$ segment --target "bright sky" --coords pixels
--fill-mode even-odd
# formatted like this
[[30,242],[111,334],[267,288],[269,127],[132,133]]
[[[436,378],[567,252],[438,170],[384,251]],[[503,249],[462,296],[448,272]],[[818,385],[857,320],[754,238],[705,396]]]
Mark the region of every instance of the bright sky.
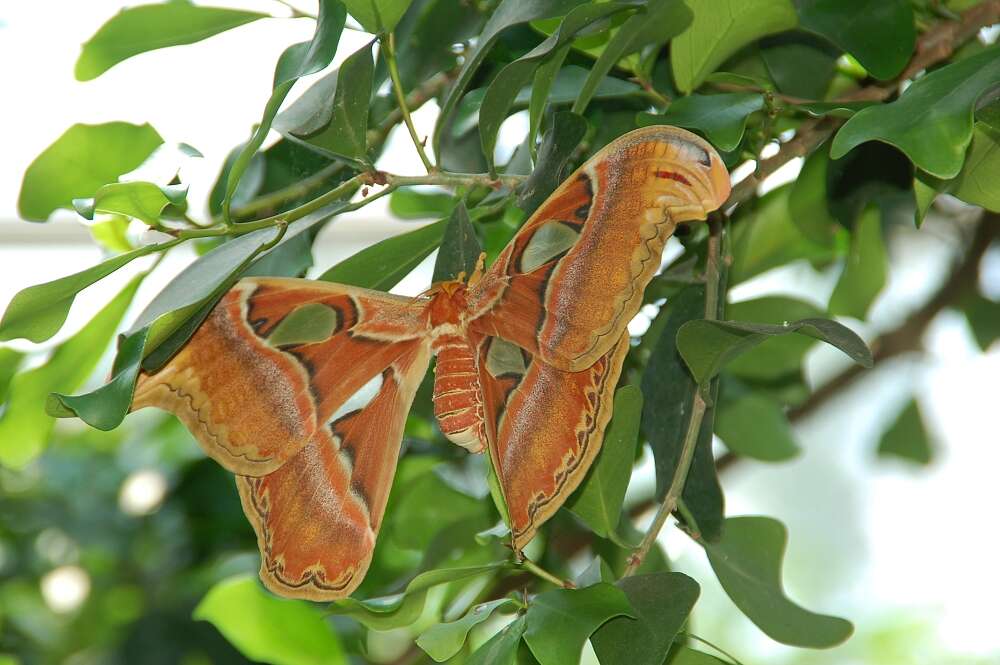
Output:
[[[863,390],[845,396],[842,403],[799,429],[806,454],[792,463],[775,466],[752,464],[725,479],[730,515],[762,513],[779,517],[789,526],[788,587],[792,596],[812,609],[849,617],[864,631],[900,612],[931,624],[931,635],[953,653],[1000,654],[1000,635],[996,631],[995,599],[1000,596],[1000,577],[992,573],[1000,542],[984,507],[1000,505],[997,395],[1000,353],[979,354],[961,317],[949,313],[934,324],[927,338],[928,361],[901,360],[873,373]],[[69,213],[44,226],[16,221],[16,200],[23,172],[32,159],[74,122],[148,121],[169,141],[185,141],[206,155],[184,173],[197,211],[229,148],[245,139],[268,97],[274,62],[286,45],[309,38],[312,26],[309,20],[263,20],[195,45],[153,52],[128,60],[92,82],[76,83],[71,72],[81,43],[121,6],[113,0],[79,2],[0,4],[0,89],[7,91],[0,124],[3,150],[0,171],[0,309],[19,288],[85,268],[101,258]],[[899,229],[893,233],[894,269],[890,286],[875,308],[875,325],[890,324],[919,303],[950,260],[952,242],[932,223],[921,232]],[[764,637],[722,597],[703,558],[670,528],[664,532],[668,548],[682,556],[681,565],[706,584],[696,630],[754,663],[747,642],[776,663],[794,654]],[[939,445],[939,457],[928,471],[872,459],[878,433],[914,391],[918,392]],[[331,226],[318,251],[318,265],[326,266],[379,238],[404,228],[374,206]],[[806,295],[813,300],[833,287],[831,278],[799,265],[767,276],[733,293],[738,300],[771,290]],[[77,328],[128,276],[124,272],[83,294],[72,312],[68,329]],[[420,173],[420,164],[405,136],[396,135],[388,148],[394,172]],[[824,375],[839,358],[824,348],[808,363],[809,376]],[[990,290],[1000,292],[1000,252],[990,256]],[[338,61],[366,40],[362,33],[346,33]],[[284,13],[278,2],[215,3]],[[421,133],[430,131],[434,108],[416,114]],[[146,286],[146,298],[161,287],[165,277]],[[809,600],[833,592],[820,606]],[[406,288],[420,289],[420,279]]]

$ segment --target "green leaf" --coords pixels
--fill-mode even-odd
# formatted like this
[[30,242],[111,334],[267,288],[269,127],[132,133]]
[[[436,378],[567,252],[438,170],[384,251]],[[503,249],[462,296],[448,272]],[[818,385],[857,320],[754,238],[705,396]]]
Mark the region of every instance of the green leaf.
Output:
[[349,12],[361,25],[366,31],[373,34],[386,33],[392,31],[403,16],[413,0],[344,0]]
[[728,665],[727,661],[720,660],[714,656],[683,646],[678,646],[673,657],[668,661],[667,665]]
[[604,582],[581,589],[557,589],[540,594],[531,601],[526,616],[524,639],[541,665],[564,665],[579,662],[584,644],[596,630],[610,619],[620,616],[636,617],[623,590]]
[[591,69],[571,110],[576,113],[582,114],[592,99],[600,83],[620,59],[651,44],[662,44],[674,37],[691,24],[693,15],[682,0],[649,0],[644,11],[630,17],[615,31]]
[[383,240],[355,254],[332,267],[320,276],[319,280],[388,291],[415,268],[429,255],[440,246],[449,220],[441,220],[409,232]]
[[518,93],[529,81],[542,60],[571,40],[590,25],[626,10],[633,9],[630,5],[608,2],[599,4],[586,4],[575,8],[566,15],[555,32],[535,48],[501,69],[486,90],[479,115],[479,128],[482,147],[489,169],[493,171],[493,157],[498,133],[501,125],[508,114]]
[[332,614],[352,617],[367,627],[374,630],[386,630],[410,625],[418,619],[423,610],[428,590],[435,586],[495,572],[508,565],[503,562],[485,565],[434,570],[419,574],[408,584],[403,592],[383,597],[364,600],[349,598],[335,602],[329,609]]
[[694,17],[690,26],[671,42],[671,65],[678,90],[686,94],[694,90],[720,65],[730,56],[746,45],[764,36],[793,28],[797,23],[795,8],[789,0],[687,0],[686,4],[693,10]]
[[792,184],[788,197],[788,211],[792,221],[802,234],[810,241],[824,247],[832,247],[838,234],[843,228],[829,210],[827,202],[828,196],[828,169],[830,160],[827,150],[820,148],[812,152],[805,160],[798,177]]
[[407,220],[449,216],[456,205],[456,198],[448,192],[425,192],[410,188],[404,188],[394,191],[389,198],[389,208],[394,216]]
[[665,114],[659,115],[641,112],[638,117],[638,125],[643,126],[658,124],[674,125],[701,131],[718,149],[728,152],[736,149],[741,142],[749,115],[754,112],[762,109],[764,105],[763,95],[756,93],[727,93],[712,95],[691,95],[676,99],[670,106]]
[[613,618],[597,630],[591,639],[596,655],[602,665],[662,665],[678,633],[684,625],[700,593],[700,587],[693,579],[681,573],[663,572],[622,578],[617,584],[625,593],[635,613],[635,618],[621,617]]
[[911,399],[880,439],[878,447],[878,456],[883,457],[897,457],[924,466],[929,465],[933,458],[933,450],[930,439],[924,425],[919,406],[916,400]]
[[144,276],[140,274],[106,305],[78,332],[57,347],[45,363],[14,377],[9,386],[9,399],[0,419],[0,464],[14,468],[22,468],[39,454],[48,442],[54,421],[45,411],[46,396],[52,391],[73,391],[88,378],[97,365],[105,348],[113,338],[115,332]]
[[934,193],[941,192],[948,193],[968,203],[996,212],[1000,211],[1000,190],[995,184],[1000,178],[1000,131],[983,122],[976,122],[973,137],[960,173],[951,181],[942,181],[920,173],[915,181],[915,189],[918,183],[929,185]]
[[18,371],[25,356],[23,352],[7,347],[0,347],[0,405],[4,404],[7,399],[11,381]]
[[[774,382],[793,374],[800,375],[806,354],[815,344],[815,339],[805,336],[767,338],[755,349],[753,354],[735,358],[728,364],[727,371],[738,377],[755,381]],[[812,304],[791,298],[779,296],[767,296],[731,304],[727,308],[727,315],[730,320],[777,324],[787,321],[822,317],[824,312]]]
[[566,507],[584,522],[594,533],[603,538],[615,538],[621,515],[622,505],[634,462],[642,409],[642,393],[637,386],[625,386],[615,393],[612,420],[605,434],[601,450],[581,486],[566,503]]
[[75,124],[46,149],[28,166],[22,182],[18,203],[20,216],[31,221],[45,221],[52,212],[59,208],[70,208],[73,199],[91,197],[103,185],[115,182],[118,177],[135,169],[143,163],[164,140],[150,124],[136,125],[123,122],[111,122],[98,125]]
[[17,293],[9,304],[0,322],[0,342],[22,337],[36,343],[45,341],[59,331],[65,321],[77,293],[114,272],[135,259],[153,252],[158,248],[154,246],[148,246],[114,257],[83,271],[45,283],[28,287]]
[[274,127],[328,154],[367,163],[367,125],[374,70],[374,64],[371,53],[371,44],[367,44],[347,58],[336,73],[336,88],[319,109],[302,124],[292,127],[287,127],[276,121]]
[[[690,284],[665,304],[653,325],[659,326],[660,317],[666,318],[642,376],[641,385],[644,397],[642,423],[654,455],[657,496],[662,498],[671,483],[679,461],[683,441],[688,428],[695,394],[698,388],[679,355],[676,343],[678,329],[687,322],[705,316],[704,286]],[[713,539],[718,536],[722,521],[724,500],[715,469],[711,446],[713,421],[712,414],[706,412],[682,497],[692,511],[704,537]]]
[[445,135],[445,129],[450,127],[458,105],[477,70],[498,39],[501,33],[509,28],[541,19],[562,16],[578,5],[583,4],[584,0],[503,0],[495,10],[477,38],[475,47],[465,60],[455,83],[449,91],[442,105],[435,128],[433,140],[433,152],[438,155],[442,154],[441,145]]
[[832,320],[811,318],[779,325],[731,321],[703,320],[689,321],[681,326],[677,334],[677,348],[697,382],[703,385],[718,373],[729,361],[756,346],[771,336],[798,333],[822,340],[841,350],[853,360],[864,367],[871,367],[873,363],[871,352],[860,338],[848,328]]
[[895,101],[865,109],[852,116],[835,136],[831,148],[831,157],[838,159],[865,141],[879,140],[899,148],[921,169],[939,178],[953,178],[960,172],[967,147],[972,139],[974,106],[982,95],[993,88],[1000,77],[1000,45],[990,47],[977,54],[942,67],[919,78]]
[[801,0],[798,7],[802,27],[822,35],[841,48],[855,57],[866,70],[878,79],[887,80],[899,74],[908,63],[914,50],[916,33],[910,0]]
[[527,214],[531,214],[556,188],[567,177],[572,155],[587,131],[587,121],[580,115],[570,112],[561,111],[553,115],[551,126],[543,137],[536,166],[526,182],[522,185],[518,199],[518,206]]
[[500,631],[474,653],[468,661],[468,665],[515,665],[519,647],[527,625],[526,617],[521,616]]
[[794,458],[800,452],[787,417],[781,406],[772,399],[764,395],[747,391],[730,400],[722,401],[716,417],[715,432],[722,440],[728,449],[739,455],[766,462],[779,462]]
[[852,234],[850,250],[846,259],[844,270],[830,298],[829,305],[829,312],[834,315],[851,316],[860,320],[864,320],[870,307],[886,283],[888,271],[888,257],[882,236],[881,215],[876,207],[870,205],[861,216],[856,225]]
[[978,345],[984,351],[988,349],[996,339],[1000,338],[1000,304],[989,299],[976,292],[967,296],[962,303],[962,308]]
[[75,66],[75,78],[81,82],[96,78],[115,65],[138,54],[167,47],[194,43],[222,32],[269,16],[261,13],[214,7],[196,6],[185,0],[170,0],[160,4],[151,4],[124,8],[104,24],[84,45]]
[[489,619],[494,611],[504,606],[517,607],[513,600],[506,598],[481,603],[474,606],[461,618],[455,621],[437,624],[425,631],[417,638],[416,643],[437,662],[443,662],[456,655],[462,648],[470,631],[476,626]]
[[193,611],[193,619],[211,622],[244,656],[252,660],[279,665],[346,665],[348,661],[337,634],[324,618],[324,612],[314,605],[304,601],[279,598],[264,590],[255,578],[248,576],[238,576],[226,579],[214,585]]
[[447,223],[434,269],[432,280],[434,284],[458,279],[463,272],[466,279],[471,275],[482,252],[482,247],[477,238],[464,202],[460,202],[454,209]]
[[717,543],[703,543],[711,565],[723,588],[739,609],[770,637],[781,643],[802,647],[825,648],[841,643],[851,635],[853,628],[850,622],[840,618],[812,613],[789,600],[784,594],[781,579],[781,566],[788,535],[782,522],[766,517],[746,516],[726,519],[722,540]]
[[102,186],[91,199],[74,199],[73,204],[78,213],[88,219],[93,219],[95,212],[116,214],[138,219],[150,226],[158,226],[163,209],[170,205],[185,205],[187,190],[186,186],[173,186],[161,187],[149,182],[135,181],[133,182],[113,183]]
[[279,58],[275,71],[272,93],[266,105],[261,122],[235,160],[228,174],[225,195],[222,202],[222,212],[225,219],[230,219],[230,210],[233,197],[243,175],[257,151],[261,146],[282,103],[297,79],[320,71],[330,64],[335,54],[346,19],[346,10],[340,0],[320,0],[315,33],[311,41],[295,44],[287,48]]
[[129,219],[120,215],[112,215],[104,220],[94,223],[88,227],[92,238],[100,247],[112,254],[119,254],[129,252],[135,248],[129,239],[128,234]]
[[797,30],[763,38],[759,45],[759,53],[770,77],[779,91],[788,95],[806,98],[821,99],[825,97],[836,70],[836,61],[841,52],[820,37]]
[[794,106],[799,109],[804,111],[815,117],[820,117],[828,115],[835,117],[849,117],[866,108],[878,105],[878,102],[868,101],[849,101],[845,102],[835,101],[830,102],[813,102],[801,103]]
[[447,485],[437,473],[427,472],[411,482],[400,495],[401,500],[387,520],[395,544],[402,548],[425,551],[438,532],[456,522],[480,515],[486,517],[487,506],[483,501],[469,496]]

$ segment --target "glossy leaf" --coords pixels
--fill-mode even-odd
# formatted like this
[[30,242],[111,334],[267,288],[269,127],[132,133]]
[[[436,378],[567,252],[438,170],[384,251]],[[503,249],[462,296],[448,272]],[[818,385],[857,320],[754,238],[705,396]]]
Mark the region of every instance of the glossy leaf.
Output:
[[846,259],[844,269],[829,300],[829,310],[830,314],[850,316],[861,320],[865,318],[870,307],[885,285],[888,277],[888,257],[882,236],[881,217],[877,208],[869,207],[861,216],[853,230],[850,250]]
[[[738,377],[755,381],[775,382],[791,374],[801,374],[805,356],[817,341],[813,338],[799,335],[776,337],[764,340],[751,354],[735,358],[728,363],[726,371]],[[727,308],[727,317],[731,320],[775,324],[808,318],[818,318],[823,316],[823,310],[809,303],[783,296],[766,296],[730,304]]]
[[463,64],[455,83],[449,91],[442,105],[435,129],[433,141],[433,150],[435,154],[442,154],[441,146],[445,129],[451,125],[459,101],[464,94],[479,67],[496,42],[502,32],[509,28],[541,19],[562,16],[578,5],[582,4],[584,0],[535,0],[527,3],[522,0],[503,0],[495,10],[477,38],[475,48],[467,57]]
[[597,629],[610,619],[621,616],[636,617],[623,590],[604,582],[581,589],[558,589],[541,593],[531,601],[527,612],[524,639],[541,665],[564,665],[579,661],[584,644]]
[[741,142],[749,115],[754,112],[762,109],[764,105],[763,96],[758,93],[727,93],[714,95],[690,95],[676,99],[670,106],[665,114],[660,115],[645,113],[639,114],[638,125],[643,126],[655,124],[674,125],[702,132],[709,141],[719,149],[727,152],[735,149]]
[[821,99],[827,96],[827,92],[836,71],[836,64],[841,51],[822,38],[806,32],[797,30],[766,37],[760,41],[758,51],[770,77],[779,91],[788,95],[810,99]]
[[916,34],[913,11],[909,0],[801,0],[798,6],[802,27],[822,35],[841,48],[855,57],[862,66],[875,77],[884,80],[891,79],[900,73],[909,61],[914,49]]
[[811,153],[805,160],[799,175],[792,184],[788,197],[788,211],[792,221],[802,234],[811,241],[825,247],[831,247],[842,227],[831,213],[828,206],[828,182],[829,158],[828,151],[821,148]]
[[325,620],[323,611],[314,605],[304,601],[279,598],[264,590],[255,578],[248,576],[239,576],[226,579],[214,585],[193,611],[193,619],[211,622],[246,658],[275,665],[346,665],[348,661],[336,632]]
[[318,279],[324,281],[346,284],[379,290],[388,291],[415,268],[440,245],[449,220],[441,220],[409,232],[388,238],[358,252],[325,271]]
[[709,654],[683,646],[678,646],[674,655],[665,665],[730,665],[729,663]]
[[809,102],[797,104],[796,108],[800,109],[815,117],[829,116],[838,117],[849,117],[866,108],[877,105],[877,102],[867,101],[846,101],[844,102],[832,101],[830,102]]
[[514,665],[518,655],[518,651],[527,624],[525,616],[521,616],[500,631],[474,653],[468,661],[468,665]]
[[577,34],[592,24],[629,9],[629,5],[613,2],[596,4],[585,4],[571,10],[564,18],[555,32],[535,48],[500,70],[486,90],[479,115],[479,128],[483,152],[489,168],[493,170],[493,157],[498,133],[501,125],[508,114],[518,93],[529,81],[542,60],[564,45],[569,43]]
[[505,606],[515,607],[515,602],[507,598],[503,598],[478,604],[474,606],[461,618],[455,621],[436,624],[421,634],[416,641],[417,645],[438,662],[443,662],[456,655],[462,648],[470,631],[476,626],[489,619],[493,612]]
[[0,322],[0,340],[4,341],[19,338],[24,338],[34,342],[43,342],[59,331],[65,321],[77,293],[107,276],[137,258],[150,254],[157,248],[153,246],[147,246],[127,253],[116,256],[88,269],[45,283],[28,287],[18,292],[10,302]]
[[690,321],[681,326],[677,334],[677,348],[698,384],[704,384],[717,374],[729,361],[756,346],[771,336],[798,333],[822,340],[841,350],[853,360],[864,367],[871,367],[873,363],[871,353],[863,341],[848,328],[832,320],[812,318],[779,325],[731,321],[703,320]]
[[919,465],[925,466],[931,463],[933,456],[933,451],[930,438],[924,425],[919,406],[916,400],[911,399],[894,421],[883,434],[878,445],[878,456],[883,457],[897,457]]
[[645,10],[629,17],[614,33],[592,67],[586,80],[580,90],[579,95],[572,108],[573,112],[582,114],[592,99],[601,81],[621,58],[652,44],[662,44],[674,37],[690,25],[693,15],[682,0],[651,0],[646,5]]
[[[21,216],[29,221],[45,221],[52,212],[59,208],[70,208],[73,199],[91,197],[103,185],[117,181],[118,177],[135,169],[143,163],[163,141],[155,129],[148,124],[136,125],[123,122],[112,122],[98,125],[75,124],[29,164],[23,179],[18,201],[18,209]],[[73,164],[73,169],[67,169],[66,164]]]
[[767,396],[754,392],[745,392],[732,399],[721,402],[716,418],[715,432],[722,440],[728,449],[741,456],[767,462],[780,462],[796,457],[800,452],[786,414],[779,404]]
[[95,213],[115,214],[138,219],[150,226],[158,226],[162,211],[169,205],[185,206],[187,190],[186,186],[174,186],[160,187],[150,182],[134,181],[136,182],[113,183],[102,186],[91,199],[74,199],[73,204],[78,213],[88,219],[93,219]]
[[671,42],[671,64],[676,85],[679,90],[686,94],[694,90],[731,55],[748,44],[764,36],[793,28],[798,23],[795,9],[790,0],[687,0],[686,4],[691,8],[694,14],[692,23]]
[[551,126],[543,138],[535,168],[529,178],[521,187],[518,199],[518,205],[525,213],[530,214],[549,196],[568,174],[570,159],[587,131],[587,121],[580,115],[570,112],[559,112],[553,115]]
[[335,54],[346,19],[346,10],[340,0],[320,0],[315,33],[311,41],[292,45],[286,49],[279,58],[275,71],[272,92],[265,108],[262,119],[247,144],[243,147],[229,171],[221,208],[224,218],[229,219],[233,196],[248,166],[265,139],[278,110],[297,79],[320,71],[330,64]]
[[[325,153],[367,163],[367,124],[372,91],[374,67],[370,44],[361,48],[346,59],[337,72],[336,87],[332,95],[317,112],[302,125],[288,128],[287,133],[293,137],[303,141]],[[283,130],[276,121],[275,128]]]
[[916,80],[896,101],[864,109],[849,119],[836,135],[831,147],[831,157],[838,159],[863,142],[877,140],[893,145],[903,151],[919,168],[939,178],[954,178],[960,171],[973,131],[973,113],[976,102],[1000,80],[1000,46],[992,46],[977,54],[941,67]]
[[423,610],[428,590],[433,587],[474,577],[493,573],[507,564],[500,563],[487,565],[442,569],[429,571],[416,576],[400,594],[365,600],[350,598],[335,602],[329,609],[332,614],[352,617],[367,627],[374,630],[386,630],[410,625],[419,617]]
[[843,642],[851,635],[853,628],[850,622],[840,618],[813,613],[797,605],[785,596],[781,579],[781,567],[788,535],[782,522],[766,517],[746,516],[726,519],[722,540],[717,543],[703,543],[710,563],[723,588],[738,608],[772,639],[789,645],[816,648],[827,648]]
[[700,587],[693,579],[681,573],[665,572],[623,578],[617,584],[625,593],[634,611],[635,618],[622,616],[611,619],[596,631],[591,639],[596,655],[602,665],[662,665],[678,633],[687,621],[700,593]]
[[615,393],[612,420],[608,427],[599,453],[581,486],[566,503],[566,507],[584,522],[594,533],[603,538],[616,538],[616,530],[620,521],[622,505],[634,462],[642,409],[642,393],[637,386],[625,386]]
[[483,248],[477,237],[464,202],[460,202],[454,209],[448,220],[445,228],[432,278],[433,284],[457,279],[464,273],[466,280],[472,274]]
[[46,396],[53,391],[72,391],[85,381],[95,369],[103,351],[112,339],[144,276],[140,275],[135,278],[78,332],[57,347],[45,363],[14,377],[9,386],[9,400],[0,418],[0,465],[21,469],[42,451],[48,442],[54,421],[45,411]]
[[392,32],[413,0],[344,0],[348,10],[367,32],[374,34]]
[[917,181],[929,184],[935,191],[946,192],[972,205],[976,205],[995,212],[1000,211],[1000,189],[995,185],[1000,177],[1000,131],[983,122],[976,122],[972,140],[960,173],[953,180],[943,181],[926,176],[918,176]]

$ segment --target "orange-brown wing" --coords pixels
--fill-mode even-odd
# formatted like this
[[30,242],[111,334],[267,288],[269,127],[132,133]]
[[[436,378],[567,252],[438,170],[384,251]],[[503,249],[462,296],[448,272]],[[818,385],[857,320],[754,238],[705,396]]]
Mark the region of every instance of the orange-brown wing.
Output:
[[400,342],[407,349],[361,392],[358,404],[347,404],[316,432],[310,442],[280,469],[263,477],[237,476],[243,507],[256,532],[262,557],[260,575],[266,586],[279,595],[323,601],[346,597],[360,584],[369,565],[394,474],[406,416],[429,361],[429,345],[422,341]]
[[259,476],[275,471],[302,449],[345,402],[414,346],[422,344],[426,334],[426,312],[422,302],[364,289],[301,279],[251,278],[240,281],[223,298],[185,346],[161,370],[140,379],[132,407],[158,406],[176,414],[188,427],[211,457],[228,469],[244,475]]
[[674,127],[654,126],[632,131],[609,144],[578,169],[534,213],[471,292],[469,314],[473,331],[505,338],[538,355],[544,361],[564,370],[584,370],[610,351],[641,306],[643,290],[659,268],[663,247],[678,223],[702,219],[723,204],[730,192],[729,176],[718,154],[709,144],[692,133]]
[[530,540],[539,526],[553,515],[583,479],[600,449],[605,429],[612,415],[613,394],[629,344],[626,332],[609,351],[589,367],[579,372],[569,372],[555,368],[501,337],[480,337],[476,340],[478,371],[483,393],[484,417],[490,454],[508,507],[514,547],[519,550]]

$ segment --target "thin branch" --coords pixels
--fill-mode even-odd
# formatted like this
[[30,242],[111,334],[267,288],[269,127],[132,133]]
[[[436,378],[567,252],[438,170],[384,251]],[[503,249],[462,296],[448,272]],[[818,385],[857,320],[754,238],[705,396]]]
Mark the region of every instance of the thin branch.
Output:
[[426,154],[423,143],[420,139],[413,124],[411,115],[407,105],[399,73],[396,59],[394,33],[391,32],[379,39],[392,84],[403,120],[408,130],[414,145],[427,172],[432,173],[435,168]]
[[497,189],[501,187],[515,188],[526,180],[526,176],[516,175],[501,175],[493,176],[489,174],[462,174],[438,171],[422,176],[408,176],[379,172],[374,173],[374,184],[389,184],[394,186],[435,185],[452,188],[457,187],[485,186]]
[[576,588],[574,583],[570,581],[564,580],[540,567],[529,559],[525,558],[520,562],[519,566],[530,572],[537,577],[561,588],[570,589]]

